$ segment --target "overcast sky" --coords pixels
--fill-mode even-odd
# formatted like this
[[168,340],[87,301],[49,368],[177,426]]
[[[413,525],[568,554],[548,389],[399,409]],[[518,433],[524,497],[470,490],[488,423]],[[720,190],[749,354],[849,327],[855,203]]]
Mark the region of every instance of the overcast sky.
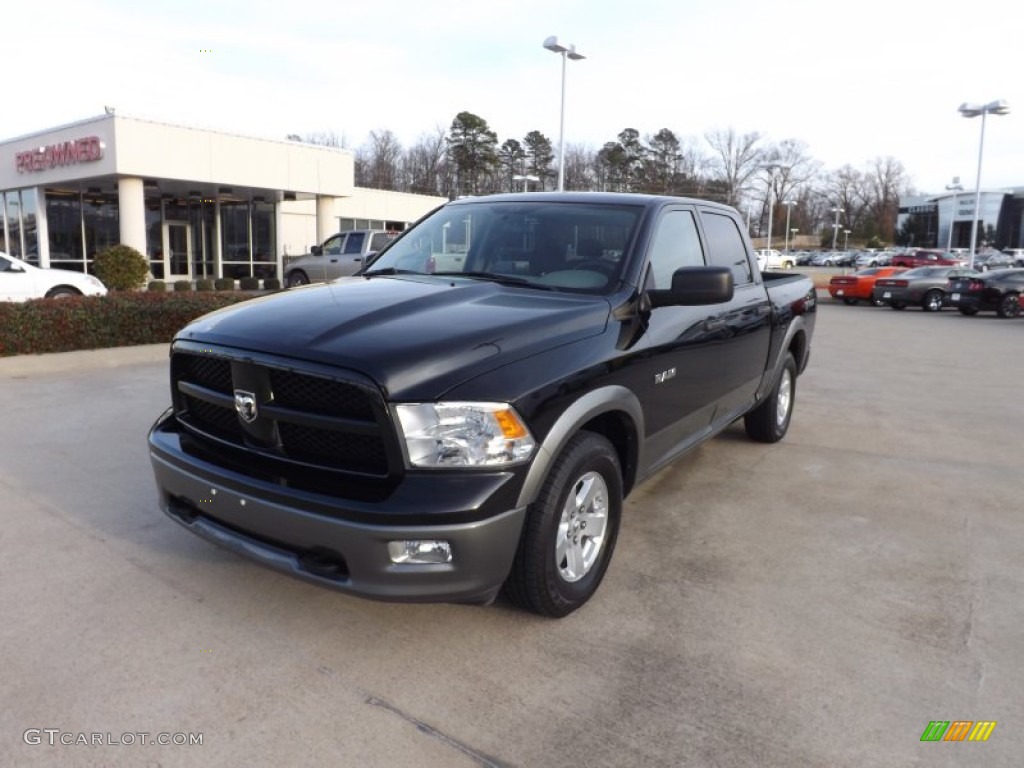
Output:
[[1004,0],[860,0],[846,4],[804,0],[614,0],[303,0],[299,2],[181,0],[171,3],[51,0],[7,6],[4,13],[6,103],[0,136],[10,138],[96,115],[109,105],[124,114],[275,138],[333,130],[356,148],[372,129],[391,129],[406,146],[466,110],[485,118],[502,142],[536,129],[558,142],[561,58],[541,48],[547,35],[574,44],[587,58],[567,66],[566,141],[598,148],[628,126],[646,135],[667,127],[683,139],[719,129],[761,133],[768,140],[798,139],[830,170],[848,164],[861,169],[873,158],[891,156],[902,162],[918,190],[937,193],[957,175],[966,188],[974,188],[981,120],[959,117],[959,104],[1006,99],[1015,112],[987,120],[982,186],[1024,186],[1024,84],[1020,61],[1021,9]]

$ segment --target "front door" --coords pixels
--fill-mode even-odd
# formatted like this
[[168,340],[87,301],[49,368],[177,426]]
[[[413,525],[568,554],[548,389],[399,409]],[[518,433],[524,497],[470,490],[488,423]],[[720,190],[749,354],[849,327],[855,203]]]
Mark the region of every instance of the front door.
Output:
[[164,259],[166,279],[170,281],[181,279],[191,279],[192,241],[190,225],[186,222],[166,221],[163,226]]

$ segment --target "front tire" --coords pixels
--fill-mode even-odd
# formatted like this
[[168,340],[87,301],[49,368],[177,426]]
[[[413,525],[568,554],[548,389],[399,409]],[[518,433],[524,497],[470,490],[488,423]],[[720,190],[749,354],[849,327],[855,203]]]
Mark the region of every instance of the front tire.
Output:
[[1017,294],[1006,294],[1000,301],[996,311],[999,317],[1005,319],[1016,318],[1020,313],[1020,309],[1019,298]]
[[939,290],[930,290],[924,295],[922,302],[922,307],[925,311],[932,312],[942,311],[944,298],[943,292]]
[[744,417],[745,430],[749,438],[759,442],[770,443],[778,442],[786,435],[790,423],[795,402],[797,372],[795,359],[791,353],[787,353],[773,387],[764,402]]
[[286,279],[286,288],[293,288],[309,284],[310,280],[306,274],[300,270],[298,270],[289,274]]
[[597,590],[612,556],[617,537],[622,506],[622,473],[617,453],[609,441],[596,433],[581,431],[570,440],[553,464],[537,498],[530,506],[510,573],[504,585],[505,595],[517,606],[551,618],[564,617],[586,603]]
[[83,295],[77,290],[68,286],[57,286],[48,291],[45,295],[46,298],[63,298]]

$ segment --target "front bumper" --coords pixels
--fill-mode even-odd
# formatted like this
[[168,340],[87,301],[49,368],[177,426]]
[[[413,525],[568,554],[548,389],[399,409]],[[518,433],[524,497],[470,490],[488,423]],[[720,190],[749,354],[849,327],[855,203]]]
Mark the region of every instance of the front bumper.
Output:
[[[386,498],[369,501],[352,501],[284,488],[219,467],[189,454],[182,447],[180,434],[167,426],[173,421],[166,413],[154,426],[149,435],[150,455],[163,511],[188,530],[216,544],[273,569],[316,584],[370,599],[409,602],[489,602],[495,598],[511,567],[525,516],[526,508],[509,508],[508,498],[515,498],[516,478],[511,472],[408,474]],[[388,555],[387,542],[413,539],[446,540],[452,548],[452,562],[444,564],[394,564]],[[409,510],[418,508],[422,513],[413,516]]]

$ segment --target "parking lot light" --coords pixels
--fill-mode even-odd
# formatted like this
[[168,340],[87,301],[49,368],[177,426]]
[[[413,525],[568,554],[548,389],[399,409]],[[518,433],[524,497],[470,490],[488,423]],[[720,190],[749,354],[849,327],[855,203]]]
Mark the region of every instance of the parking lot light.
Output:
[[1003,100],[998,100],[982,105],[966,103],[961,104],[958,110],[964,118],[982,117],[978,157],[974,213],[972,223],[968,268],[973,268],[975,256],[978,230],[978,221],[980,214],[981,177],[986,119],[987,114],[1004,115],[1008,114],[1010,110],[1008,103]]
[[558,191],[564,191],[565,149],[564,131],[565,113],[566,67],[566,59],[579,60],[586,58],[583,54],[578,53],[574,44],[564,45],[559,43],[557,36],[549,36],[543,43],[544,48],[560,55],[562,59],[561,86],[560,126],[559,135],[559,165],[557,187]]
[[798,201],[785,201],[781,203],[787,207],[785,242],[784,250],[788,253],[789,249],[790,217],[792,206],[796,205]]
[[845,210],[837,205],[830,210],[835,213],[834,231],[833,236],[832,249],[833,253],[836,250],[837,238],[839,226],[839,219],[840,215]]
[[945,186],[946,191],[953,191],[952,204],[952,210],[947,242],[947,253],[952,250],[953,231],[956,213],[956,209],[958,198],[958,192],[963,191],[963,187],[960,183],[960,176],[953,177],[952,183]]

